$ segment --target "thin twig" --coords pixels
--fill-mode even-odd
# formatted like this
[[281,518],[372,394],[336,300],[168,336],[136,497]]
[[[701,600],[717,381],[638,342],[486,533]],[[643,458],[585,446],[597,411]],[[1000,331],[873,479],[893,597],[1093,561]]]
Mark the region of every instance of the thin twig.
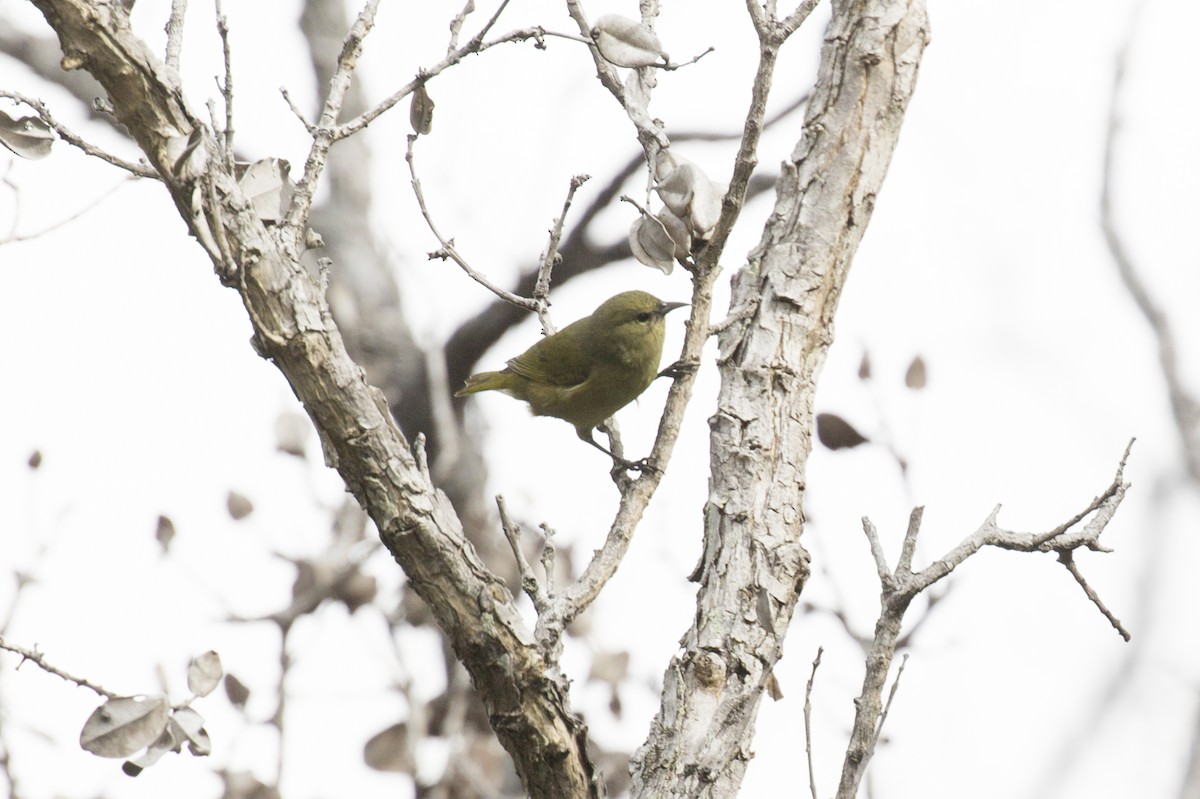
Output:
[[539,312],[538,303],[534,300],[522,297],[506,290],[493,283],[483,274],[472,267],[457,251],[452,240],[442,236],[433,220],[425,200],[415,168],[414,157],[414,146],[419,136],[410,133],[406,154],[406,161],[409,167],[412,187],[422,215],[431,231],[440,243],[440,249],[429,254],[429,258],[448,258],[460,266],[467,275],[504,300],[535,313]]
[[1152,296],[1131,256],[1117,227],[1114,209],[1114,182],[1117,141],[1121,125],[1120,106],[1133,30],[1137,21],[1136,16],[1127,28],[1130,32],[1117,54],[1105,140],[1101,195],[1101,226],[1106,244],[1122,281],[1150,327],[1158,346],[1159,361],[1167,387],[1174,421],[1182,442],[1189,473],[1193,481],[1200,484],[1200,400],[1190,394],[1182,377],[1175,336],[1166,313]]
[[892,578],[877,529],[873,523],[868,517],[864,516],[861,521],[879,577],[882,585],[888,585]]
[[888,698],[879,717],[874,737],[871,743],[869,756],[873,756],[876,747],[881,736],[884,725],[897,691],[901,678],[909,657],[906,652],[902,657],[896,676],[889,691]]
[[556,590],[555,568],[556,562],[556,547],[554,543],[555,529],[543,521],[539,526],[543,533],[544,539],[541,560],[545,576],[545,589],[548,597],[553,597]]
[[222,87],[225,110],[225,121],[223,133],[223,153],[226,170],[232,174],[234,161],[233,146],[234,133],[233,122],[233,100],[234,94],[228,21],[223,13],[221,0],[214,0],[218,34],[222,43],[224,63],[224,83]]
[[916,506],[911,512],[908,526],[906,532],[896,570],[898,577],[910,573],[924,511],[924,506]]
[[590,175],[580,174],[572,177],[561,213],[555,220],[550,233],[550,239],[539,269],[533,293],[533,299],[542,305],[548,305],[551,275],[553,268],[559,260],[558,249],[561,239],[565,220],[576,191],[589,179]]
[[49,126],[65,141],[81,150],[86,154],[100,159],[140,177],[161,179],[157,171],[145,164],[132,163],[109,153],[87,142],[53,117],[46,105],[41,101],[16,92],[0,89],[0,97],[6,97],[15,100],[32,108],[41,120]]
[[715,51],[714,47],[710,46],[699,54],[687,61],[676,63],[667,63],[654,66],[665,71],[674,71],[694,64],[707,55]]
[[447,49],[447,54],[453,53],[457,48],[458,38],[462,27],[469,15],[475,11],[475,7],[474,0],[468,0],[462,11],[452,19],[449,26],[450,34],[450,38]]
[[292,99],[288,91],[285,87],[280,87],[280,91],[282,95],[292,112],[305,128],[310,135],[316,135],[316,126],[309,122],[301,111]]
[[522,589],[529,597],[533,603],[536,610],[540,613],[545,610],[549,603],[548,596],[536,577],[529,562],[525,556],[520,543],[520,527],[510,518],[503,496],[498,494],[495,498],[500,517],[503,532],[513,552],[521,579]]
[[165,60],[168,73],[174,86],[178,87],[181,81],[180,74],[180,65],[185,16],[187,7],[187,0],[172,0],[170,15],[164,29],[167,36],[167,43]]
[[810,791],[812,799],[818,799],[818,791],[816,783],[813,759],[811,713],[812,708],[811,699],[814,687],[816,672],[820,665],[824,647],[819,646],[816,656],[812,664],[812,668],[805,692],[805,701],[803,709],[803,716],[805,732],[805,746],[809,777]]
[[4,244],[35,239],[54,231],[80,218],[106,200],[121,188],[138,177],[133,175],[128,175],[75,212],[34,232],[19,234],[11,233],[0,240],[0,244]]
[[286,223],[298,238],[302,239],[320,176],[327,162],[329,150],[337,138],[335,130],[346,92],[349,86],[366,38],[372,29],[380,0],[367,0],[343,42],[334,74],[330,79],[327,96],[313,135],[313,143],[306,161],[303,178],[297,186],[287,216]]
[[544,49],[544,40],[548,37],[560,38],[590,44],[590,40],[586,40],[574,35],[551,31],[538,26],[510,31],[486,42],[478,35],[431,67],[421,69],[418,77],[414,79],[369,110],[337,126],[334,135],[336,141],[358,132],[412,93],[416,88],[472,54],[477,54],[501,44],[533,40],[537,49]]
[[1084,577],[1080,571],[1073,557],[1074,550],[1065,550],[1059,553],[1059,560],[1068,570],[1084,591],[1087,596],[1127,643],[1131,640],[1131,633],[1115,615],[1110,611]]
[[[84,678],[73,675],[49,663],[42,652],[35,649],[29,649],[9,642],[3,638],[0,638],[0,648],[21,655],[23,661],[31,661],[44,671],[55,675],[67,681],[88,689],[107,699],[114,699],[119,695],[114,692],[110,691]],[[20,668],[20,663],[16,668]]]

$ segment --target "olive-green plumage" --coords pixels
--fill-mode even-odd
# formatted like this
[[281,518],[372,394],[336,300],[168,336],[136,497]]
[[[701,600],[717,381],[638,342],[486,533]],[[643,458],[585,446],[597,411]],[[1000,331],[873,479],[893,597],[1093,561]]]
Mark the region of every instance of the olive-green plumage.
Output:
[[470,376],[455,397],[490,390],[500,391],[528,403],[534,415],[557,417],[573,424],[579,438],[610,454],[591,437],[593,429],[641,394],[657,376],[664,340],[664,314],[686,303],[663,302],[644,291],[628,291],[608,299],[591,314],[546,337],[512,360],[502,371],[485,372]]

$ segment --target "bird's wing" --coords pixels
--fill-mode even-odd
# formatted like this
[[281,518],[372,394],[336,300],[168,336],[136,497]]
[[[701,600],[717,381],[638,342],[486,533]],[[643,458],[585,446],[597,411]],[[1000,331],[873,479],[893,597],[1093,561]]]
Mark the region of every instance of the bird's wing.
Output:
[[567,387],[579,385],[588,378],[588,370],[580,363],[564,363],[558,360],[551,366],[546,348],[540,346],[549,339],[542,339],[527,351],[507,362],[508,369],[533,381],[545,384]]

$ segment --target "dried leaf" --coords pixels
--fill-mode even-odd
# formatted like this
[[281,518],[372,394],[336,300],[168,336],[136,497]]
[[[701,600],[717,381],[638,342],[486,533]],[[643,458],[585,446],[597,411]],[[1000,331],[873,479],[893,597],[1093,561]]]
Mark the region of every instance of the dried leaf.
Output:
[[155,537],[157,541],[162,549],[163,554],[167,554],[176,532],[173,522],[170,518],[164,515],[159,515],[156,524]]
[[870,441],[840,416],[829,413],[819,413],[816,418],[816,428],[818,439],[823,445],[832,450],[855,447]]
[[238,183],[246,197],[250,200],[256,215],[266,223],[278,223],[282,221],[291,202],[294,191],[294,184],[290,178],[290,163],[284,159],[270,158],[257,161],[247,166],[238,165]]
[[234,520],[239,521],[252,513],[254,509],[253,504],[250,499],[232,490],[228,493],[227,500],[227,510],[229,514]]
[[181,738],[177,736],[176,726],[172,722],[164,729],[162,734],[151,744],[145,752],[135,759],[129,760],[122,764],[122,769],[125,774],[131,777],[136,777],[145,769],[155,764],[167,753],[173,751],[179,751],[182,744]]
[[768,675],[766,686],[766,690],[771,699],[775,701],[781,701],[784,697],[781,687],[774,672]]
[[671,274],[675,264],[674,257],[675,245],[662,222],[654,216],[646,214],[636,218],[630,228],[629,241],[634,257],[642,264],[659,269],[665,274]]
[[49,155],[55,138],[53,131],[44,121],[35,116],[13,118],[0,111],[0,143],[17,155],[30,160],[39,160]]
[[917,355],[913,359],[908,368],[905,375],[905,384],[908,388],[918,390],[924,388],[927,383],[927,372],[925,362],[921,356]]
[[591,32],[592,37],[601,55],[608,61],[617,66],[634,68],[649,66],[666,60],[662,47],[655,33],[635,20],[615,14],[600,16]]
[[223,675],[223,670],[218,653],[210,650],[190,660],[187,672],[187,680],[189,691],[198,696],[206,696],[216,688]]
[[[668,163],[676,164],[659,182],[655,189],[667,208],[685,223],[693,236],[704,240],[710,235],[720,216],[726,187],[711,180],[698,166],[678,156],[672,156]],[[660,171],[668,168],[660,163]]]
[[424,84],[420,84],[413,90],[410,107],[410,124],[414,132],[419,135],[426,135],[430,133],[432,125],[432,120],[435,104],[428,94]]
[[364,761],[368,767],[377,771],[411,774],[414,768],[407,743],[408,735],[406,723],[400,722],[388,727],[370,738],[364,746]]
[[869,353],[864,350],[858,371],[858,376],[860,380],[867,380],[871,378],[871,365]]
[[235,676],[232,674],[227,673],[223,680],[225,692],[228,699],[233,706],[239,709],[243,709],[248,701],[250,694],[250,689]]
[[170,706],[165,696],[147,696],[121,697],[108,700],[98,707],[86,721],[81,732],[80,745],[85,750],[102,757],[127,757],[157,740],[166,729],[170,711]]
[[199,713],[189,706],[176,709],[172,716],[170,726],[176,737],[181,742],[187,740],[190,753],[196,756],[206,756],[211,754],[211,740],[207,732],[204,728],[204,719]]

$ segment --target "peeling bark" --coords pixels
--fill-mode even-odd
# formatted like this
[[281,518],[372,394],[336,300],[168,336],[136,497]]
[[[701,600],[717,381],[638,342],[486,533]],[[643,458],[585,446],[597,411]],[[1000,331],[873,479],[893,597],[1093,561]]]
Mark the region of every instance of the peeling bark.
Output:
[[709,499],[704,512],[705,540],[695,621],[665,674],[661,708],[648,739],[634,756],[634,797],[727,797],[736,795],[750,758],[755,717],[808,572],[808,555],[801,543],[806,462],[811,448],[812,406],[816,376],[832,341],[833,318],[850,263],[867,225],[894,149],[929,33],[923,1],[844,0],[835,3],[821,58],[818,82],[806,116],[803,133],[778,183],[776,204],[760,243],[734,279],[730,313],[741,320],[724,328],[719,338],[720,391],[717,411],[711,419],[711,474]]

